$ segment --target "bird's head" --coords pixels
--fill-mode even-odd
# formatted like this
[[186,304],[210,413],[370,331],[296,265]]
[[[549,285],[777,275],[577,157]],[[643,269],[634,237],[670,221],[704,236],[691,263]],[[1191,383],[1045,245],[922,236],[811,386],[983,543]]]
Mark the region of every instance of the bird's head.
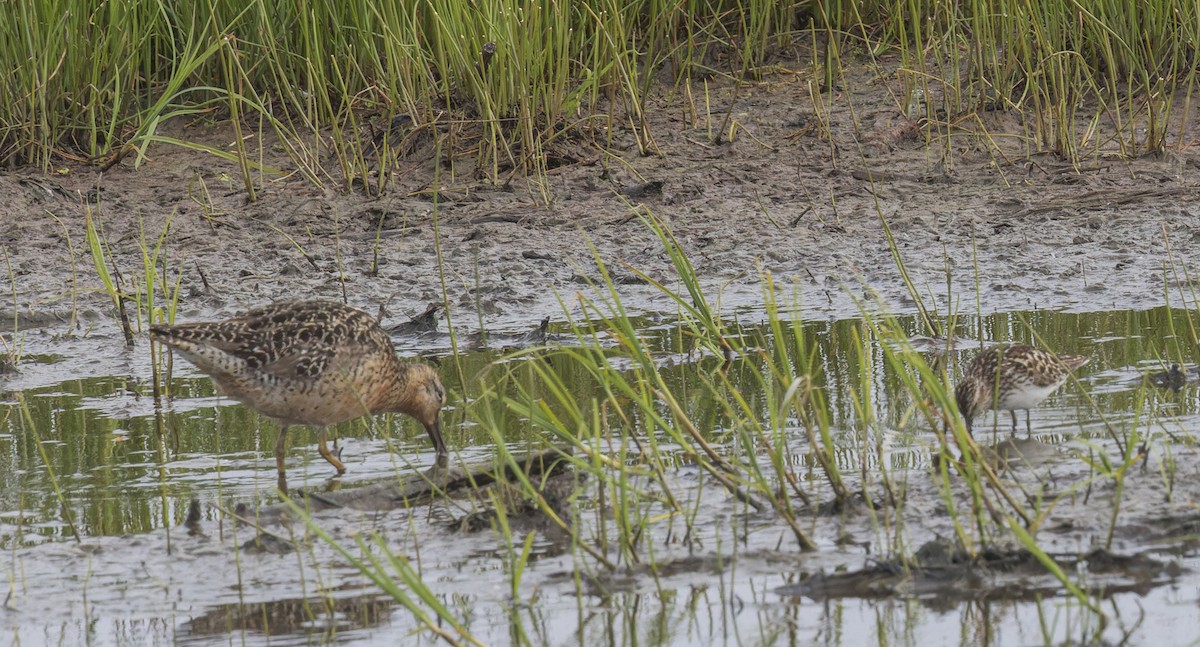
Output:
[[978,414],[982,399],[975,384],[970,380],[964,380],[957,385],[955,392],[955,397],[958,408],[964,420],[967,432],[971,434],[973,418]]
[[398,396],[396,410],[411,416],[423,425],[434,444],[437,454],[437,465],[444,466],[448,460],[448,452],[440,430],[440,413],[446,402],[446,391],[436,370],[430,365],[419,363],[406,364],[407,377]]

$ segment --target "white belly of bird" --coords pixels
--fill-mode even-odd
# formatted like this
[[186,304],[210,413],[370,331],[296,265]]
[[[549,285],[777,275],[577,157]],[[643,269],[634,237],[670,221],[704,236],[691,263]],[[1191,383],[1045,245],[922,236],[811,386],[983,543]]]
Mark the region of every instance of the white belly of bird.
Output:
[[1061,384],[1055,384],[1043,387],[1034,385],[1027,385],[1003,395],[998,402],[995,408],[999,410],[1011,410],[1030,409],[1035,407],[1058,388]]

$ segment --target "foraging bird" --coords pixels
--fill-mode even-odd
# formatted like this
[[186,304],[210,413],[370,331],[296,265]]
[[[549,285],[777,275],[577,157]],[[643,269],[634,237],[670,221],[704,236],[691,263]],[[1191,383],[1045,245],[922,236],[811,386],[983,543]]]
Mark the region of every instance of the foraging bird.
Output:
[[445,390],[435,369],[425,364],[399,362],[390,339],[370,314],[334,301],[303,301],[269,304],[224,321],[151,326],[150,337],[180,353],[212,378],[221,393],[279,421],[281,428],[275,448],[280,487],[285,490],[284,461],[286,431],[291,424],[320,427],[318,451],[342,475],[346,466],[326,446],[326,427],[364,415],[385,412],[408,414],[423,424],[436,449],[436,466],[445,467],[449,457],[440,431],[439,414],[446,401]]
[[1149,381],[1153,386],[1177,391],[1181,390],[1188,382],[1188,376],[1187,371],[1183,370],[1178,364],[1172,364],[1169,370],[1151,374],[1149,377]]
[[1031,433],[1029,411],[1065,383],[1070,372],[1088,363],[1089,357],[1066,355],[1056,356],[1052,353],[1026,345],[1011,345],[985,350],[975,357],[955,391],[958,407],[964,418],[968,434],[972,429],[972,421],[983,409],[1010,410],[1014,434],[1017,424],[1016,409],[1026,409],[1027,432]]

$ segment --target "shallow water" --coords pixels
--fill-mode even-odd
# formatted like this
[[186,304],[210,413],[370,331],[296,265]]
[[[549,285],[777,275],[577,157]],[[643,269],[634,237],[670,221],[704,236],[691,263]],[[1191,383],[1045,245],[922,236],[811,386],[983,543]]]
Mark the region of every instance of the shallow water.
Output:
[[[22,372],[8,378],[2,406],[0,540],[10,592],[0,625],[22,644],[367,644],[400,640],[435,644],[428,631],[414,636],[415,620],[320,541],[303,541],[301,550],[277,556],[236,549],[253,534],[229,522],[222,509],[275,502],[275,423],[214,394],[211,383],[182,361],[175,363],[169,398],[154,399],[146,344],[127,352],[112,337],[59,338],[49,331],[26,331]],[[549,538],[536,533],[532,560],[513,605],[502,540],[492,532],[463,533],[446,528],[472,505],[452,500],[379,514],[344,512],[317,517],[343,543],[376,531],[421,567],[422,579],[488,644],[1021,644],[1068,641],[1087,634],[1097,620],[1066,597],[959,601],[934,595],[880,599],[792,597],[778,590],[813,573],[860,568],[885,556],[900,536],[910,551],[947,531],[942,495],[929,472],[935,437],[919,418],[864,320],[806,322],[801,332],[816,356],[838,446],[838,467],[855,479],[865,463],[876,480],[882,455],[888,475],[907,492],[902,534],[864,513],[806,520],[820,550],[801,554],[789,532],[771,513],[755,512],[731,497],[662,438],[673,489],[695,505],[695,528],[684,541],[682,524],[666,518],[650,528],[659,577],[637,569],[620,576],[605,575],[585,556],[561,552]],[[1125,626],[1139,642],[1175,635],[1198,620],[1197,587],[1193,475],[1200,466],[1194,441],[1200,393],[1192,384],[1175,393],[1145,386],[1143,375],[1194,360],[1184,339],[1169,332],[1189,330],[1185,310],[1157,310],[1069,314],[1039,311],[960,319],[949,373],[956,376],[982,339],[1029,341],[1092,358],[1079,377],[1031,414],[1035,439],[1053,444],[1037,459],[1043,496],[1092,477],[1085,457],[1116,454],[1111,428],[1135,425],[1153,444],[1147,467],[1128,480],[1112,550],[1124,554],[1149,552],[1182,568],[1175,581],[1111,597],[1104,639],[1118,640]],[[337,427],[349,471],[338,487],[381,481],[433,465],[432,447],[414,420],[382,416]],[[452,395],[443,426],[456,461],[487,459],[495,452],[491,439],[465,421],[464,384],[501,355],[490,351],[466,351],[450,357],[448,336],[398,343],[402,354],[438,362]],[[728,417],[694,385],[721,360],[687,351],[684,333],[670,321],[646,319],[642,330],[656,341],[669,382],[716,448],[733,452],[737,443],[722,431]],[[1107,519],[1082,502],[1082,491],[1059,503],[1038,542],[1051,551],[1085,552],[1104,540]],[[321,489],[333,471],[315,452],[315,432],[294,428],[288,461],[290,485]],[[803,441],[789,459],[805,485],[821,497],[824,478]],[[581,524],[614,537],[621,531],[595,512],[595,500],[576,502]],[[730,367],[729,378],[750,394],[760,362],[747,356]],[[977,420],[978,438],[1006,438],[1009,419],[988,414]],[[518,449],[543,441],[527,425],[514,424],[506,442]],[[201,501],[201,536],[180,528],[192,499]],[[743,310],[736,318],[754,336],[762,313]],[[1114,496],[1107,482],[1098,478],[1088,502]],[[914,337],[922,332],[915,318],[902,323]],[[1174,462],[1174,481],[1162,466]]]

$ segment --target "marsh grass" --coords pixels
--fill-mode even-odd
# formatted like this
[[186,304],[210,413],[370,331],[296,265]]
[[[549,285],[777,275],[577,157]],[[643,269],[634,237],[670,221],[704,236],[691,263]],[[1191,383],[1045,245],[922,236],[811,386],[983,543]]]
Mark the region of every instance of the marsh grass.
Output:
[[[117,256],[111,249],[100,225],[90,207],[85,207],[85,237],[93,267],[102,289],[112,300],[127,346],[134,347],[136,336],[156,323],[174,323],[182,281],[184,258],[180,258],[172,276],[167,241],[174,214],[168,215],[161,229],[153,239],[149,238],[142,219],[139,214],[137,244],[141,262],[140,272],[125,278],[117,265]],[[152,391],[156,402],[162,394],[171,372],[170,354],[165,354],[167,364],[164,366],[156,344],[150,345],[151,364],[153,368]]]
[[133,346],[133,328],[126,307],[128,297],[123,291],[120,273],[116,266],[115,257],[111,254],[101,229],[98,225],[90,207],[85,207],[85,236],[95,272],[101,283],[102,288],[112,300],[127,346]]
[[[1099,0],[1042,3],[923,0],[817,3],[785,1],[516,3],[510,0],[402,2],[382,6],[348,3],[304,7],[282,2],[173,4],[150,0],[114,5],[79,6],[59,0],[27,0],[0,18],[0,32],[13,35],[0,48],[0,68],[14,71],[0,83],[0,163],[48,166],[58,156],[109,166],[132,154],[140,165],[153,144],[182,146],[235,162],[247,197],[255,199],[258,184],[282,173],[257,162],[249,142],[273,136],[303,177],[312,183],[383,194],[403,167],[398,135],[377,137],[397,115],[409,115],[413,129],[440,141],[435,160],[453,177],[479,176],[494,184],[508,184],[517,173],[539,178],[557,159],[556,147],[575,141],[607,151],[627,135],[641,154],[663,154],[646,114],[666,69],[668,95],[719,76],[737,87],[773,72],[773,60],[811,58],[813,104],[824,133],[846,58],[860,51],[900,82],[893,91],[898,111],[923,124],[926,139],[951,164],[954,139],[967,135],[1001,158],[1050,151],[1073,161],[1108,152],[1131,158],[1188,144],[1185,128],[1196,84],[1195,43],[1200,41],[1200,8],[1168,1]],[[168,120],[220,120],[233,124],[233,150],[162,133]],[[1020,111],[1029,125],[1017,148],[991,137],[989,111]],[[732,138],[738,130],[730,108],[707,119],[713,142]],[[880,61],[889,52],[899,52],[899,70],[885,70]],[[549,184],[534,182],[545,203],[552,201]]]
[[[970,2],[956,3],[937,0],[893,3],[892,16],[903,6],[911,20],[894,20],[895,32],[883,31],[881,42],[898,42],[902,55],[900,108],[928,119],[937,138],[948,140],[960,133],[974,131],[985,141],[989,110],[1015,110],[1031,117],[1024,153],[1049,151],[1076,161],[1107,151],[1130,157],[1166,151],[1175,111],[1189,111],[1196,78],[1194,60],[1197,29],[1197,7],[1186,3],[1101,0],[1073,3]],[[846,16],[840,24],[854,25],[858,17]]]
[[436,595],[431,590],[422,579],[419,569],[405,556],[392,548],[377,534],[370,536],[356,535],[354,544],[355,552],[340,543],[321,526],[313,521],[311,514],[294,500],[285,497],[285,501],[300,518],[304,520],[309,531],[319,539],[331,546],[351,565],[365,575],[386,594],[411,613],[421,626],[452,645],[468,644],[483,645],[467,629],[463,620]]
[[85,214],[85,235],[94,269],[104,291],[111,298],[118,313],[127,345],[133,346],[134,335],[153,323],[173,321],[182,278],[182,262],[171,277],[167,252],[167,237],[171,228],[172,216],[168,217],[154,239],[148,239],[140,216],[138,222],[138,249],[142,266],[139,274],[132,274],[126,279],[117,264],[117,255],[113,253],[92,211],[89,207]]
[[[765,323],[746,330],[718,310],[668,226],[649,213],[642,220],[661,242],[675,275],[651,284],[678,307],[678,320],[666,343],[652,340],[623,306],[621,291],[597,255],[598,278],[591,292],[564,306],[571,344],[516,351],[489,365],[463,385],[466,417],[497,444],[497,465],[513,467],[515,491],[565,537],[575,557],[580,584],[606,591],[605,574],[636,572],[654,581],[667,549],[654,538],[672,536],[685,545],[712,539],[732,569],[739,549],[738,528],[718,532],[699,526],[702,508],[723,507],[772,516],[790,534],[795,550],[816,550],[822,545],[813,533],[829,515],[864,513],[889,555],[912,567],[919,567],[906,520],[905,479],[889,472],[871,378],[878,370],[895,376],[900,388],[885,397],[910,403],[905,419],[933,432],[936,459],[927,471],[940,497],[958,549],[973,557],[1014,544],[1034,557],[1088,619],[1079,623],[1079,636],[1089,636],[1106,622],[1098,591],[1080,574],[1063,569],[1038,535],[1056,508],[1103,485],[1114,491],[1107,542],[1118,522],[1124,483],[1144,458],[1138,420],[1122,421],[1117,454],[1109,444],[1082,442],[1090,451],[1068,459],[1087,465],[1090,476],[1065,486],[1013,477],[969,435],[956,411],[950,367],[913,348],[911,327],[873,303],[863,303],[861,324],[849,330],[846,345],[852,349],[846,400],[851,423],[836,423],[825,365],[805,332],[798,298],[783,299],[769,273],[762,276]],[[453,607],[439,603],[412,564],[377,539],[358,538],[354,547],[338,546],[362,570],[413,614],[421,625],[447,640],[470,642],[469,618]],[[545,439],[530,446],[566,445],[571,451],[560,456],[577,478],[573,498],[591,503],[565,510],[548,497],[544,484],[516,470],[518,449],[509,439],[516,435]],[[495,511],[494,522],[515,614],[525,598],[521,585],[530,561],[532,534],[516,531],[510,520],[519,513],[509,497],[489,496],[483,505]],[[918,329],[954,334],[957,314],[929,307],[919,309]],[[708,486],[680,488],[676,475],[684,464],[698,468]],[[798,470],[797,454],[806,457],[809,473]],[[683,382],[674,375],[681,369],[694,377]],[[859,448],[847,465],[846,447]],[[1032,323],[1017,320],[1032,335]]]

